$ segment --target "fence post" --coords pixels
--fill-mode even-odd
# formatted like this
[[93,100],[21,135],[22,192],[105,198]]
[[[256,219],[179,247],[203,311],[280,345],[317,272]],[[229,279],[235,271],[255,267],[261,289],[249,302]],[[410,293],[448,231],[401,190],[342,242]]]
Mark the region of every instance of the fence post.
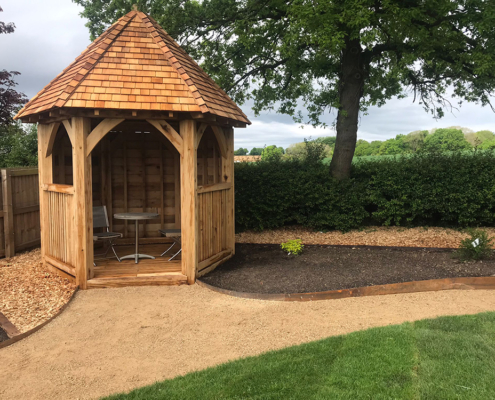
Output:
[[2,178],[4,223],[5,249],[5,257],[8,258],[15,256],[15,243],[14,220],[12,198],[12,178],[9,169],[2,169],[1,172]]

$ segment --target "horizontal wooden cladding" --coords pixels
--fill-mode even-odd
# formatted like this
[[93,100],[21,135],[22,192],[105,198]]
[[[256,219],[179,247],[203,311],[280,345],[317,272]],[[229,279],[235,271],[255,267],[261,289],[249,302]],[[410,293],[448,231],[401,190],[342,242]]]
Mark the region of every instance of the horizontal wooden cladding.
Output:
[[75,268],[72,266],[54,258],[47,255],[45,255],[45,261],[54,267],[58,268],[59,269],[72,276],[75,276]]
[[228,249],[216,254],[209,258],[198,263],[198,272],[215,263],[231,255],[232,254],[232,250]]
[[339,299],[353,297],[375,296],[379,295],[400,294],[422,292],[448,290],[495,290],[495,276],[487,277],[462,277],[398,283],[365,287],[346,289],[318,292],[283,294],[255,293],[239,292],[213,286],[201,281],[197,281],[200,285],[217,292],[235,297],[261,300],[278,301],[309,301]]
[[221,183],[209,185],[198,186],[197,192],[198,194],[218,191],[227,190],[232,188],[232,183],[230,182],[224,182],[226,183]]
[[[35,212],[40,210],[39,204],[36,204],[36,205],[21,207],[14,209],[13,214],[16,215],[22,214],[30,212]],[[1,213],[1,216],[3,216],[3,213]]]
[[88,289],[95,288],[107,288],[133,286],[146,286],[153,285],[157,286],[166,285],[176,285],[187,284],[187,277],[180,273],[173,273],[172,272],[165,274],[156,276],[134,277],[103,278],[96,278],[88,280],[87,285]]
[[198,278],[214,270],[216,267],[230,259],[234,255],[232,250],[226,250],[198,264],[198,271],[196,277]]
[[43,184],[42,187],[43,190],[49,192],[53,192],[65,194],[74,194],[74,187],[70,185],[58,184]]
[[140,237],[160,237],[159,229],[165,229],[180,228],[180,155],[162,133],[146,122],[136,123],[131,123],[127,121],[119,126],[118,132],[109,132],[95,148],[92,155],[93,206],[106,205],[109,217],[110,229],[114,232],[122,233],[125,237],[134,240],[135,234],[135,222],[114,219],[113,214],[127,212],[153,212],[159,214],[159,219],[139,222]]
[[19,176],[34,175],[38,175],[38,168],[21,168],[19,169],[7,169],[8,173],[8,175],[13,176]]

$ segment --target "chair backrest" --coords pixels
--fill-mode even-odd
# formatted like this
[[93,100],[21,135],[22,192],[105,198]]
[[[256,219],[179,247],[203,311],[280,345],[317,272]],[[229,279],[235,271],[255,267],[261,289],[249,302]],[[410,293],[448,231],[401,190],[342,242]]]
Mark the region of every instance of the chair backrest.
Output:
[[106,206],[96,206],[98,207],[93,207],[93,228],[109,228],[109,224]]

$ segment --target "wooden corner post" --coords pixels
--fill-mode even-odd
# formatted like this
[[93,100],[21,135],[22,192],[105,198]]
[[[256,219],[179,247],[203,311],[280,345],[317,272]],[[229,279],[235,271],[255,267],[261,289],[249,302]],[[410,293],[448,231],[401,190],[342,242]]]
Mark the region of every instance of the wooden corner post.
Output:
[[9,169],[1,169],[3,205],[4,227],[5,249],[5,257],[10,258],[15,256],[15,241],[14,220],[12,196],[12,177]]
[[234,128],[229,128],[225,129],[227,153],[226,159],[224,162],[224,178],[226,175],[228,183],[230,181],[232,185],[228,193],[227,204],[227,219],[226,223],[227,231],[227,247],[232,250],[232,254],[235,254],[235,211],[234,168]]
[[90,119],[81,117],[73,117],[71,126],[72,134],[74,139],[73,146],[74,191],[75,233],[76,241],[75,261],[76,283],[82,289],[87,289],[87,281],[91,274],[93,263],[93,227],[92,204],[92,185],[91,162],[91,154],[87,155],[87,138],[91,131]]
[[188,283],[191,284],[195,282],[198,259],[197,251],[198,239],[198,218],[197,195],[197,153],[195,144],[197,131],[195,121],[191,120],[184,120],[180,122],[180,132],[183,142],[183,151],[180,157],[181,197],[181,208],[182,264],[182,273],[187,276]]

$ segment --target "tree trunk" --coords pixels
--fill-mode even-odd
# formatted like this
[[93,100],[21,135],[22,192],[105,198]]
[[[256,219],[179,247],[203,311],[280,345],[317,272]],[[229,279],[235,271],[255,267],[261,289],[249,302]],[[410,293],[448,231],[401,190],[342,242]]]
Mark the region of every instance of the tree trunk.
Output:
[[346,179],[350,177],[351,165],[356,145],[357,137],[358,121],[360,101],[363,94],[363,89],[365,77],[365,68],[363,62],[361,43],[359,39],[352,39],[346,38],[346,48],[342,50],[341,65],[341,70],[339,80],[339,98],[340,106],[338,112],[336,128],[337,132],[335,147],[330,166],[331,175],[335,178],[341,180]]

